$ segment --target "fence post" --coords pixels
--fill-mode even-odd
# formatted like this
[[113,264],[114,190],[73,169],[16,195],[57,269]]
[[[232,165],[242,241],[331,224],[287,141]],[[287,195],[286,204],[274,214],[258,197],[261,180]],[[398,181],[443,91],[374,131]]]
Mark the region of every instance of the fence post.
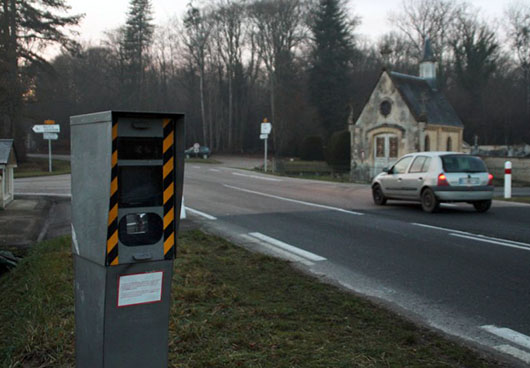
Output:
[[512,164],[510,161],[506,161],[505,164],[504,188],[504,199],[508,199],[512,197]]

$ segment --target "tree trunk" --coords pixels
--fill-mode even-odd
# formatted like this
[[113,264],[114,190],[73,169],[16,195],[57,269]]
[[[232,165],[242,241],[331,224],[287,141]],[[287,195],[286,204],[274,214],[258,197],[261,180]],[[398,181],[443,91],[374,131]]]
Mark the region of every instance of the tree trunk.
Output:
[[208,145],[209,143],[207,140],[208,136],[207,135],[207,129],[206,116],[204,96],[204,66],[201,66],[200,71],[200,98],[201,110],[201,114],[203,133],[203,145]]
[[229,93],[228,99],[229,97],[228,106],[228,148],[231,152],[234,149],[233,144],[233,86],[232,69],[230,66],[227,71],[228,77],[228,95]]

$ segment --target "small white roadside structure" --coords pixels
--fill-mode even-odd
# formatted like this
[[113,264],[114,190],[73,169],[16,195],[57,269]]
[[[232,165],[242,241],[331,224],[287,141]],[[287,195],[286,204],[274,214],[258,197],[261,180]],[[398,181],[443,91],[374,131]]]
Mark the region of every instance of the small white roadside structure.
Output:
[[13,139],[0,139],[0,208],[5,208],[14,198],[14,170],[17,166],[17,161],[16,154],[13,142]]

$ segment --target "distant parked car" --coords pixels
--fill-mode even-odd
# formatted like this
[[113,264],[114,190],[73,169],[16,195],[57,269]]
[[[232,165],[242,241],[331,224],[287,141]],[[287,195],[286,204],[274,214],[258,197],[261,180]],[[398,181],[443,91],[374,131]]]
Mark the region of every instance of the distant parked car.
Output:
[[388,199],[409,200],[421,202],[422,209],[427,212],[434,212],[438,209],[441,202],[466,202],[472,204],[478,212],[486,212],[491,206],[493,194],[493,175],[489,173],[485,164],[479,157],[453,152],[421,152],[404,155],[391,168],[386,168],[372,180],[372,193],[375,204],[384,205]]
[[206,159],[210,157],[211,155],[211,151],[209,147],[205,146],[201,146],[197,144],[195,144],[195,145],[186,150],[185,151],[185,157],[187,158],[196,157]]

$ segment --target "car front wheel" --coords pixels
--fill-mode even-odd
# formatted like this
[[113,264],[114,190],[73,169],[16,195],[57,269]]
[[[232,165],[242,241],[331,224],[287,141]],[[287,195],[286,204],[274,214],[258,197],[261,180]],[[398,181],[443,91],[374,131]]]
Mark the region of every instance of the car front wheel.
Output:
[[482,213],[487,211],[490,209],[492,202],[491,200],[484,200],[482,201],[478,201],[473,203],[473,205],[475,209],[477,212]]
[[425,212],[432,213],[438,210],[440,202],[439,202],[431,188],[427,188],[422,192],[421,199],[421,204],[422,208]]
[[372,193],[374,202],[376,205],[385,205],[387,200],[387,198],[385,197],[381,188],[379,185],[375,185],[372,189]]

